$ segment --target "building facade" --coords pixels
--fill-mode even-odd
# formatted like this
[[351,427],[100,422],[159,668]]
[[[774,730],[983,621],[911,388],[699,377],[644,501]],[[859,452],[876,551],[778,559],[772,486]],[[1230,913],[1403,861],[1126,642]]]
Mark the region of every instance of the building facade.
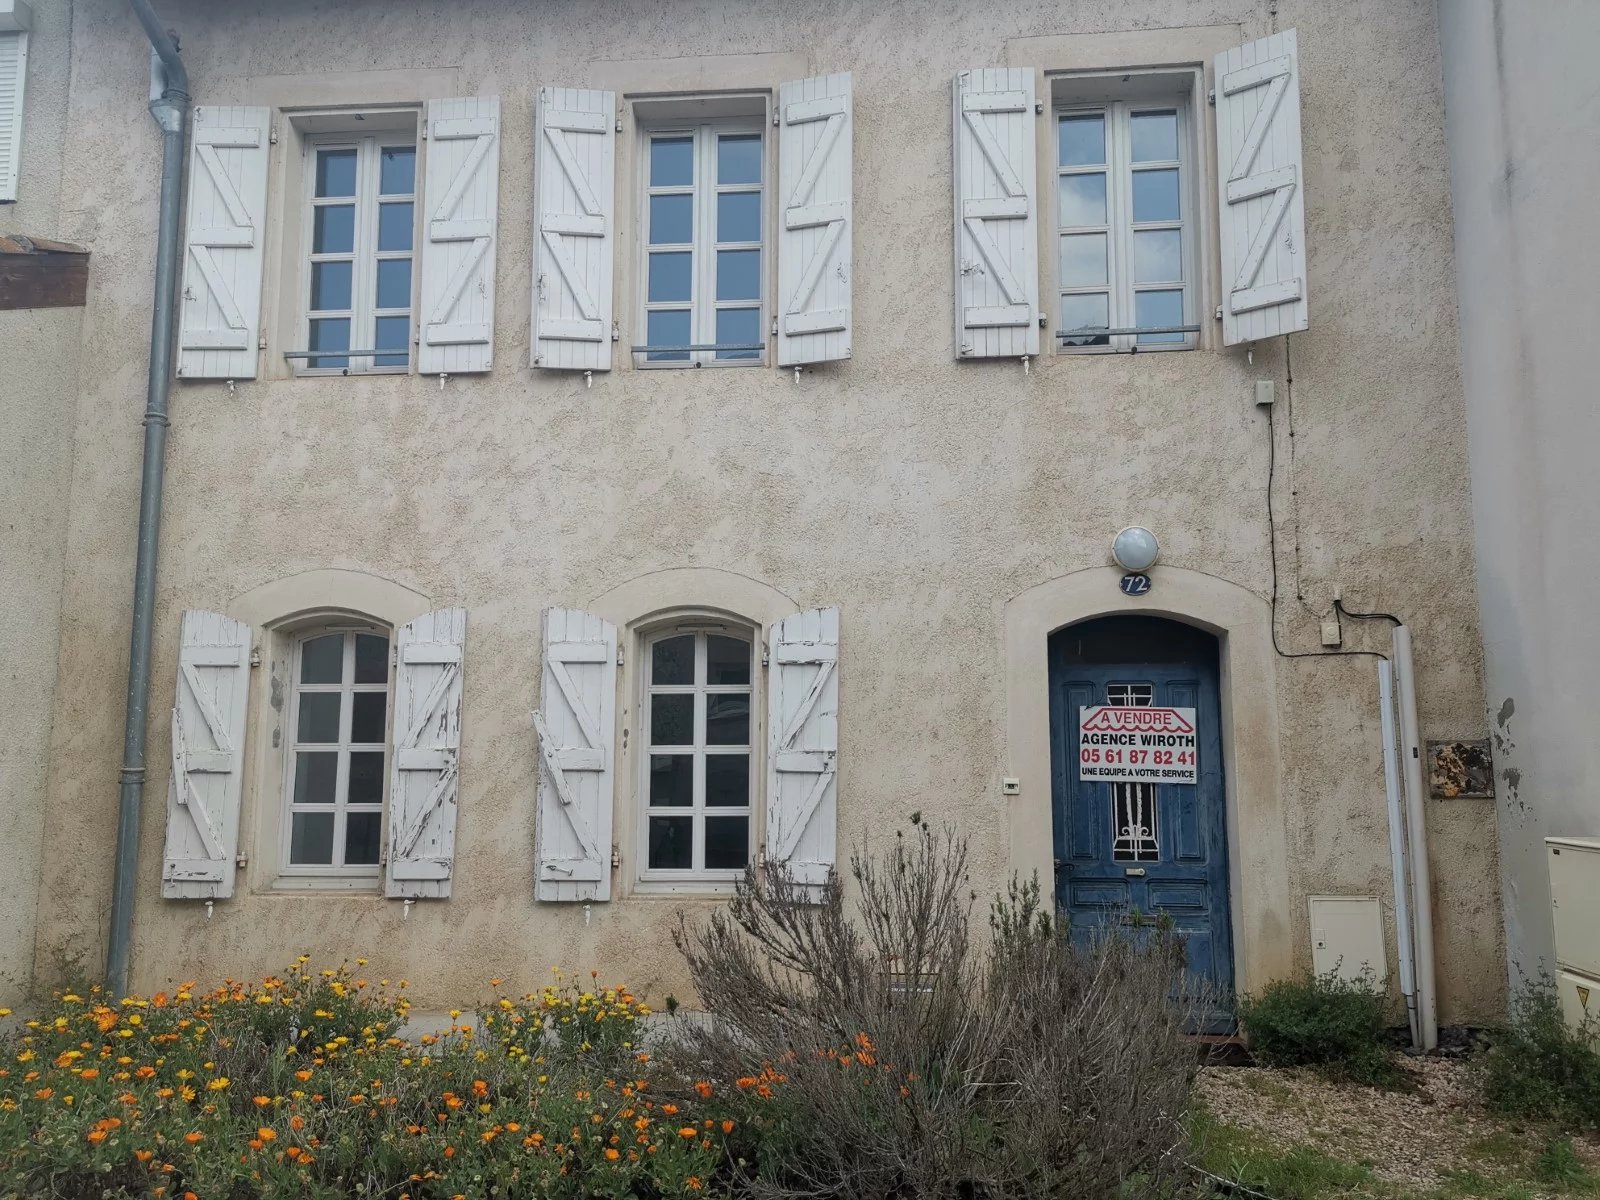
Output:
[[[492,975],[538,979],[552,964],[622,976],[651,996],[689,994],[670,930],[723,898],[745,864],[784,860],[809,881],[921,814],[968,836],[979,895],[1037,871],[1080,929],[1131,909],[1169,912],[1190,935],[1191,967],[1242,991],[1311,966],[1336,938],[1310,918],[1311,897],[1364,900],[1381,918],[1363,953],[1395,987],[1398,967],[1377,663],[1394,613],[1415,634],[1420,732],[1432,742],[1486,737],[1456,312],[1438,28],[1431,2],[1362,3],[1360,21],[1320,4],[1162,0],[1115,18],[1090,5],[707,5],[191,3],[160,13],[180,35],[194,107],[133,950],[133,985],[273,970],[299,953],[363,957],[440,1006]],[[58,196],[37,219],[94,254],[75,377],[36,364],[73,412],[58,627],[36,627],[56,664],[43,781],[14,802],[39,828],[32,971],[43,980],[62,953],[101,956],[110,901],[159,146],[144,105],[150,48],[119,0],[38,2],[29,82],[66,103],[51,153],[20,160],[24,195],[42,168]],[[1426,800],[1439,1019],[1477,1023],[1503,1011],[1505,976],[1491,800]],[[1160,539],[1156,566],[1124,573],[1106,547],[1131,525]]]

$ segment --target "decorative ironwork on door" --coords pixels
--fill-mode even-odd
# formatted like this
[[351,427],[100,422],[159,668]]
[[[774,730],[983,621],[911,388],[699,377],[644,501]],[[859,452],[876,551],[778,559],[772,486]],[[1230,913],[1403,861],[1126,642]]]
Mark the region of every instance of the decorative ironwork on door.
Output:
[[[1112,823],[1113,836],[1112,859],[1118,862],[1159,862],[1158,811],[1154,785],[1128,782],[1111,783]],[[1114,683],[1107,684],[1107,703],[1114,706],[1143,707],[1153,705],[1155,688],[1149,683]]]

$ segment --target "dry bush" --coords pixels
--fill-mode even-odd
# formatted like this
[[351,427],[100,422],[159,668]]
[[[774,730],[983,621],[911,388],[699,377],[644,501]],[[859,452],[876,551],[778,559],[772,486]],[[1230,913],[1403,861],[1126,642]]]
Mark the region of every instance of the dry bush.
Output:
[[969,926],[976,898],[967,881],[967,844],[948,832],[937,836],[916,820],[883,856],[855,855],[849,867],[859,893],[848,910],[837,877],[816,896],[773,871],[762,884],[748,877],[729,906],[698,927],[682,924],[676,938],[710,1018],[680,1027],[667,1052],[684,1076],[729,1099],[746,1140],[732,1145],[737,1186],[760,1196],[982,1200],[986,1198],[1160,1196],[1176,1190],[1186,1147],[1185,1118],[1197,1060],[1185,1038],[1181,948],[1170,933],[1151,927],[1075,949],[1042,903],[1038,883],[1016,884],[992,907],[990,939],[976,945]]

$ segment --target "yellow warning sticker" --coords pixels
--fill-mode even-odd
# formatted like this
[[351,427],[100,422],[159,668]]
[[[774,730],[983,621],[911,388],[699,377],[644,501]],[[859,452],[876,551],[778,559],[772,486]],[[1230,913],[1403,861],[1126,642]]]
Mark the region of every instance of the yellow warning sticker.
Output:
[[1589,1003],[1591,989],[1589,987],[1578,985],[1576,989],[1581,1006],[1586,1010]]

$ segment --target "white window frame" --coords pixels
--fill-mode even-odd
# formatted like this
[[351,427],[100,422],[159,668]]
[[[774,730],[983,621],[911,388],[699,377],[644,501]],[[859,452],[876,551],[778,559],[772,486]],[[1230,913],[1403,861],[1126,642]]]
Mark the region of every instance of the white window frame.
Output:
[[[1049,199],[1053,233],[1054,321],[1057,333],[1068,329],[1061,300],[1067,295],[1108,293],[1110,329],[1137,328],[1135,295],[1141,291],[1172,291],[1174,281],[1137,283],[1133,279],[1133,234],[1145,230],[1180,229],[1183,317],[1179,324],[1202,325],[1199,303],[1197,243],[1202,236],[1195,197],[1199,153],[1192,104],[1186,96],[1094,102],[1058,102],[1053,106],[1051,123],[1052,191]],[[1069,233],[1107,233],[1107,286],[1067,286],[1060,276],[1060,239]],[[1175,169],[1179,172],[1179,219],[1134,223],[1132,211],[1132,177],[1136,171]],[[1067,175],[1101,173],[1107,174],[1107,224],[1064,227],[1061,222],[1061,179]],[[1106,164],[1062,166],[1059,151],[1059,123],[1064,117],[1097,114],[1105,116]],[[1176,111],[1178,159],[1132,163],[1131,117],[1140,113]],[[1140,342],[1135,334],[1110,335],[1107,346],[1079,346],[1054,338],[1058,354],[1142,353],[1195,349],[1199,343],[1199,331],[1190,331],[1169,342]]]
[[[692,818],[692,862],[704,863],[706,816],[747,816],[747,866],[754,863],[763,839],[760,824],[763,761],[761,756],[763,675],[763,631],[753,624],[721,619],[681,618],[642,632],[638,639],[641,660],[638,746],[637,813],[638,891],[711,892],[730,891],[747,869],[693,867],[686,869],[651,868],[649,859],[650,817],[654,815]],[[740,746],[706,747],[706,696],[710,694],[746,694],[751,708],[748,729],[749,798],[746,806],[708,806],[705,802],[705,761],[707,754],[736,753]],[[650,771],[653,752],[694,753],[692,805],[652,808],[650,804]],[[690,746],[655,747],[651,738],[652,699],[653,695],[694,694],[694,745]],[[707,635],[741,638],[750,644],[750,685],[707,685],[706,680]],[[653,680],[653,647],[658,642],[685,635],[696,636],[694,683],[686,685],[656,685]]]
[[[693,256],[689,305],[691,344],[710,345],[716,342],[716,313],[721,309],[751,308],[750,300],[716,300],[716,270],[718,250],[760,250],[761,268],[756,301],[758,340],[765,348],[745,358],[718,358],[715,351],[690,351],[686,359],[654,359],[642,352],[633,356],[639,369],[763,366],[769,363],[772,350],[770,288],[776,244],[772,217],[773,175],[773,141],[760,114],[688,122],[648,122],[639,129],[637,163],[639,204],[634,239],[638,248],[636,310],[639,346],[649,344],[649,312],[684,308],[683,301],[650,302],[648,298],[650,250],[689,250]],[[687,193],[694,195],[693,243],[652,246],[649,240],[650,196]],[[719,243],[716,239],[716,198],[720,193],[753,192],[760,195],[761,241]],[[717,183],[716,138],[727,135],[744,135],[760,137],[761,179],[759,185]],[[654,139],[689,136],[694,140],[695,171],[692,185],[653,187],[650,181],[650,149]]]
[[[289,701],[286,727],[278,874],[281,881],[289,885],[376,888],[381,884],[387,850],[390,766],[392,762],[393,672],[394,630],[378,625],[343,621],[296,630],[290,662]],[[385,696],[384,737],[382,743],[352,743],[350,737],[354,700],[341,699],[339,740],[332,743],[301,743],[298,736],[301,695],[308,693],[337,693],[348,699],[356,693],[382,692]],[[355,812],[380,812],[379,861],[375,864],[344,864],[346,816],[353,808],[348,802],[349,755],[352,750],[370,752],[380,749],[384,755],[380,800],[376,805],[353,805]],[[333,804],[295,804],[296,761],[300,751],[315,752],[337,751],[339,758]],[[332,863],[326,864],[293,864],[291,858],[293,819],[295,812],[331,812],[334,818]],[[302,656],[305,643],[333,634],[345,637],[340,684],[301,684]],[[387,639],[390,649],[384,683],[354,683],[355,634],[379,635]]]
[[[407,318],[407,363],[378,365],[375,355],[341,355],[334,351],[322,357],[346,357],[346,366],[316,366],[317,358],[295,358],[295,374],[310,376],[335,376],[365,374],[409,374],[415,370],[418,349],[417,322],[421,252],[422,148],[414,130],[386,129],[367,134],[353,132],[317,133],[304,137],[303,230],[296,309],[298,328],[297,349],[310,350],[311,319],[349,318],[351,349],[377,349],[363,343],[376,341],[376,321],[379,317],[402,316]],[[352,261],[352,307],[347,310],[311,310],[312,264],[327,261]],[[357,153],[355,197],[316,197],[316,168],[318,152],[353,148]],[[348,253],[314,253],[316,208],[354,203],[353,250]],[[379,202],[409,201],[413,207],[410,251],[381,251],[377,248]],[[377,262],[405,258],[411,261],[409,307],[404,309],[376,307]],[[380,195],[382,149],[408,147],[414,151],[413,186],[411,194]]]

